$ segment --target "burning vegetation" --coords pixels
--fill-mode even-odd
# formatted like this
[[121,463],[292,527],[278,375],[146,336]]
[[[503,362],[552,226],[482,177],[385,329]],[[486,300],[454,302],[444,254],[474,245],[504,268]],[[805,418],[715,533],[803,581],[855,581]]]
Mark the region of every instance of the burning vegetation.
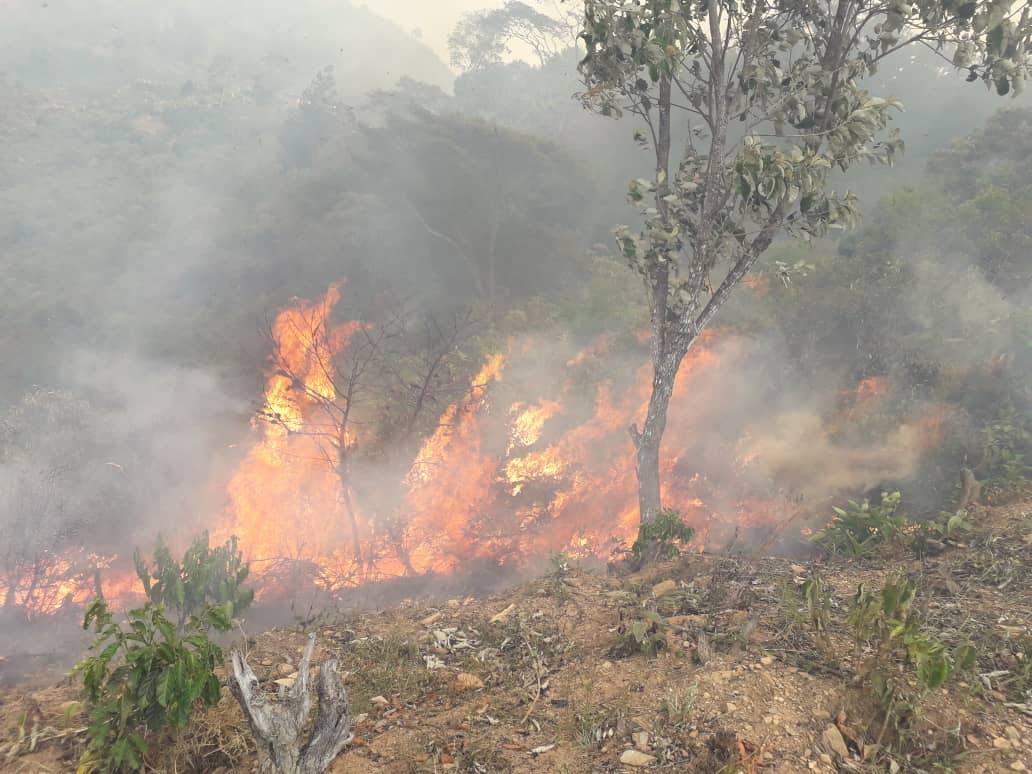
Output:
[[[217,542],[235,535],[252,566],[260,600],[286,600],[307,589],[331,596],[356,587],[408,578],[486,572],[488,577],[514,577],[550,556],[606,561],[628,553],[639,527],[631,426],[642,416],[652,380],[637,338],[621,345],[604,335],[583,346],[528,337],[510,339],[502,351],[485,353],[474,371],[474,318],[465,311],[445,322],[396,314],[377,321],[347,319],[340,282],[315,301],[296,300],[277,314],[269,329],[270,357],[263,400],[252,416],[254,441],[226,483],[225,510],[208,521]],[[945,404],[918,402],[902,414],[884,412],[892,388],[886,376],[865,377],[825,407],[778,404],[775,384],[766,389],[751,380],[766,367],[748,339],[728,329],[709,332],[694,346],[677,377],[662,461],[663,499],[695,533],[695,547],[793,545],[801,529],[820,525],[834,498],[911,476],[942,442],[951,411]],[[98,593],[118,607],[140,598],[124,556],[69,552],[55,557],[43,551],[18,574],[0,579],[5,605],[36,617],[80,609]],[[775,409],[747,419],[749,402]],[[190,539],[168,529],[173,546]]]
[[[487,355],[458,397],[444,408],[408,460],[383,452],[373,385],[383,376],[386,336],[372,322],[333,322],[342,293],[336,284],[317,302],[298,301],[280,312],[272,326],[273,353],[263,406],[255,415],[256,442],[228,484],[229,505],[216,533],[237,536],[259,575],[281,576],[288,565],[308,567],[312,581],[329,592],[365,583],[426,574],[448,575],[477,565],[517,568],[548,555],[604,559],[629,548],[639,533],[629,426],[640,416],[649,385],[648,367],[627,368],[626,354],[613,353],[603,340],[573,352],[537,341],[511,341],[504,351]],[[751,429],[718,399],[744,361],[747,343],[720,331],[701,341],[680,373],[674,395],[675,410],[664,454],[665,500],[697,531],[700,546],[749,532],[748,544],[764,538],[803,512],[814,513],[832,495],[908,475],[938,441],[933,409],[925,409],[886,435],[842,448],[834,426],[868,410],[887,386],[879,379],[865,379],[836,414],[788,413],[764,428]],[[716,434],[702,425],[703,417],[719,416],[727,431]],[[718,460],[738,459],[728,470]]]

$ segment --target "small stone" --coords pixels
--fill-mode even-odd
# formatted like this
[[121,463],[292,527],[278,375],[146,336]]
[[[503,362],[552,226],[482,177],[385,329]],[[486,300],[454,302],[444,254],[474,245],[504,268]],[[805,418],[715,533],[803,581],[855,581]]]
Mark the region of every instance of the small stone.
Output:
[[732,702],[727,702],[725,708],[727,713],[734,713],[737,709],[737,705]]
[[457,608],[461,606],[460,600],[456,599],[450,599],[447,603],[448,607],[453,608]]
[[443,613],[438,611],[422,619],[421,624],[424,626],[430,626],[442,617]]
[[672,593],[677,590],[677,585],[676,581],[668,579],[655,585],[652,590],[652,596],[657,598],[665,596]]
[[765,667],[773,664],[775,660],[773,656],[765,656],[760,659],[760,664]]
[[1010,770],[1019,772],[1023,772],[1027,771],[1026,766],[1020,761],[1014,761],[1010,766]]
[[831,719],[831,714],[825,710],[817,710],[813,712],[813,716],[816,720],[827,721]]
[[288,689],[293,687],[296,681],[296,677],[284,677],[275,680],[274,683],[279,686]]
[[1011,742],[1018,743],[1022,740],[1017,729],[1013,726],[1007,726],[1005,729],[1005,735]]
[[296,673],[296,671],[293,665],[287,663],[283,663],[278,665],[277,669],[278,673],[282,676],[289,676]]
[[467,673],[459,673],[456,677],[456,683],[457,687],[463,690],[475,690],[484,688],[484,683],[478,676]]
[[1012,745],[1009,740],[1002,737],[995,737],[992,742],[992,746],[997,749],[1010,749]]
[[632,738],[637,749],[644,751],[649,750],[649,733],[644,731],[640,731],[632,734]]
[[795,564],[791,564],[790,568],[793,573],[797,575],[802,575],[806,573],[806,568],[801,565]]
[[825,764],[831,765],[833,761],[832,757],[826,753],[821,753],[819,757]]
[[829,752],[837,754],[843,759],[849,760],[849,750],[841,733],[837,727],[833,725],[829,725],[822,734],[822,746]]
[[389,705],[389,701],[381,695],[370,698],[370,703],[376,705],[381,706],[385,706]]
[[634,749],[629,749],[624,751],[620,758],[620,763],[626,765],[634,767],[647,767],[653,765],[658,759],[654,756],[646,754]]

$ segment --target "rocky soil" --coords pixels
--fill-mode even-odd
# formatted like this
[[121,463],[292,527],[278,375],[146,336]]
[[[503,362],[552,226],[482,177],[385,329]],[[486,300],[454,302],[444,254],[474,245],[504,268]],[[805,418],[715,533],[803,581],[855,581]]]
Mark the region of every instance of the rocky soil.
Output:
[[[356,737],[332,768],[338,774],[444,772],[626,772],[640,770],[691,772],[999,772],[1032,770],[1032,501],[977,511],[975,531],[918,551],[896,544],[860,560],[820,559],[804,562],[769,557],[693,555],[631,574],[589,572],[559,560],[547,576],[495,596],[411,601],[388,609],[311,622],[319,640],[315,661],[336,656],[346,673]],[[969,641],[977,646],[977,663],[922,700],[913,716],[900,727],[887,723],[865,678],[867,652],[856,643],[845,617],[859,583],[876,589],[898,569],[915,578],[923,624],[950,647]],[[0,694],[0,770],[14,772],[72,771],[82,740],[83,712],[74,686],[66,682],[39,688],[39,680]],[[252,772],[253,749],[241,711],[225,688],[223,699],[178,737],[154,740],[149,762],[154,772]],[[236,640],[270,691],[292,682],[307,632],[300,629],[258,633]],[[799,588],[813,573],[822,576],[830,593],[827,616],[818,632]],[[887,665],[903,681],[912,680],[913,667],[901,662]]]

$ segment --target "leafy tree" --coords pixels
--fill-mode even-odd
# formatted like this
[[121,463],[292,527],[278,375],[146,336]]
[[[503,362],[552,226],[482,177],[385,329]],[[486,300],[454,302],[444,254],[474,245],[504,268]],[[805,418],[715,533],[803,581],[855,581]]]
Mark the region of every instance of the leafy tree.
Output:
[[[584,38],[588,51],[580,66],[585,83],[584,104],[605,116],[636,115],[646,127],[635,138],[655,154],[655,176],[631,183],[630,199],[641,207],[642,229],[618,228],[617,239],[625,258],[644,280],[651,308],[653,387],[644,427],[631,429],[636,449],[641,520],[651,521],[660,510],[659,454],[673,385],[684,355],[779,234],[810,239],[857,222],[857,198],[832,190],[834,169],[845,171],[858,162],[890,163],[903,146],[899,136],[885,131],[900,102],[871,95],[860,86],[885,58],[910,45],[929,45],[1002,95],[1019,89],[1030,68],[1028,49],[1032,28],[1029,6],[998,1],[919,0],[913,3],[864,0],[826,0],[816,3],[782,0],[584,0]],[[672,159],[676,110],[690,120],[679,159]]]
[[529,3],[518,0],[508,0],[501,8],[477,11],[467,14],[448,37],[452,64],[463,70],[475,70],[499,63],[511,53],[510,45],[516,44],[531,51],[542,66],[575,43],[576,25],[571,13],[560,8],[557,2],[544,13],[533,6],[544,3]]
[[285,166],[306,168],[312,165],[320,148],[330,137],[339,132],[346,111],[340,104],[333,67],[326,67],[318,73],[299,99],[297,107],[289,116],[280,134],[281,159]]
[[394,202],[404,227],[420,235],[420,240],[430,246],[436,267],[451,287],[465,287],[481,300],[493,303],[506,295],[544,293],[568,267],[554,257],[574,250],[570,225],[583,222],[585,181],[579,164],[555,144],[467,117],[450,110],[435,109],[405,92],[373,94],[369,112],[375,117],[360,126],[366,149],[355,151],[356,162],[369,178],[369,185]]
[[116,622],[103,599],[97,598],[87,609],[82,627],[86,630],[92,625],[97,636],[90,649],[92,654],[77,664],[72,673],[81,679],[86,698],[91,706],[87,734],[87,746],[79,764],[79,773],[136,771],[141,769],[147,748],[146,734],[166,728],[184,728],[197,701],[211,707],[219,701],[221,687],[213,669],[224,660],[221,648],[208,637],[208,629],[228,630],[231,621],[224,610],[212,605],[190,620],[181,633],[166,616],[163,605],[148,602],[143,608],[129,611],[127,626]]
[[230,618],[248,607],[254,599],[254,590],[243,586],[249,574],[249,566],[243,560],[236,537],[232,537],[221,546],[213,549],[209,547],[209,536],[206,531],[197,537],[185,553],[182,562],[177,561],[161,537],[155,549],[153,566],[149,567],[138,550],[134,554],[136,572],[151,603],[161,605],[178,612],[178,627],[181,631],[193,620],[201,616],[210,605],[218,606]]

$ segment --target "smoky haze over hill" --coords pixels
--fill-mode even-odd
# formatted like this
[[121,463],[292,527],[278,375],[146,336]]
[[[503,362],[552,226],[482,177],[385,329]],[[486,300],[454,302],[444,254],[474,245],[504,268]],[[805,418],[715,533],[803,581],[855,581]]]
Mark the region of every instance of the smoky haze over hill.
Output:
[[[611,342],[572,399],[585,416],[596,408],[598,383],[630,383],[646,354],[636,335],[648,320],[638,282],[614,252],[610,229],[635,217],[624,201],[628,179],[652,175],[649,158],[632,140],[634,125],[590,116],[576,101],[578,52],[569,49],[544,64],[500,63],[456,75],[442,59],[439,28],[431,45],[410,34],[424,23],[403,3],[375,3],[50,0],[46,3],[0,1],[0,324],[0,485],[5,491],[0,534],[12,534],[0,571],[14,579],[34,560],[76,547],[124,558],[162,531],[188,535],[206,527],[226,506],[226,481],[256,441],[250,419],[261,405],[275,312],[297,298],[319,298],[333,282],[347,279],[335,315],[385,327],[403,298],[412,330],[470,308],[480,328],[458,347],[449,382],[414,434],[424,440],[490,352],[539,346],[556,391],[568,388],[555,376],[591,342]],[[860,429],[823,447],[834,488],[813,487],[814,500],[915,479],[913,502],[932,511],[949,498],[958,467],[987,460],[982,430],[1000,419],[990,407],[1008,405],[1021,418],[1026,398],[996,387],[997,367],[1019,375],[1028,367],[1029,236],[1028,97],[1001,103],[977,85],[941,75],[942,60],[921,49],[917,68],[885,69],[869,88],[904,100],[908,111],[898,118],[909,148],[898,170],[861,170],[846,181],[861,192],[866,219],[857,232],[813,244],[781,243],[720,321],[751,341],[749,364],[707,379],[707,395],[735,394],[737,405],[713,416],[695,407],[690,418],[718,425],[696,445],[711,470],[736,447],[767,455],[763,474],[787,491],[806,477],[796,456],[848,392],[867,377],[891,379],[895,385],[869,438]],[[942,456],[928,463],[914,438],[885,446],[892,430],[933,403],[951,405]],[[372,481],[383,472],[399,422],[394,407],[376,404],[362,421],[391,430],[362,448]],[[843,473],[874,444],[914,456],[852,479]],[[611,448],[614,457],[627,453],[626,423]],[[455,16],[475,5],[451,3]]]

